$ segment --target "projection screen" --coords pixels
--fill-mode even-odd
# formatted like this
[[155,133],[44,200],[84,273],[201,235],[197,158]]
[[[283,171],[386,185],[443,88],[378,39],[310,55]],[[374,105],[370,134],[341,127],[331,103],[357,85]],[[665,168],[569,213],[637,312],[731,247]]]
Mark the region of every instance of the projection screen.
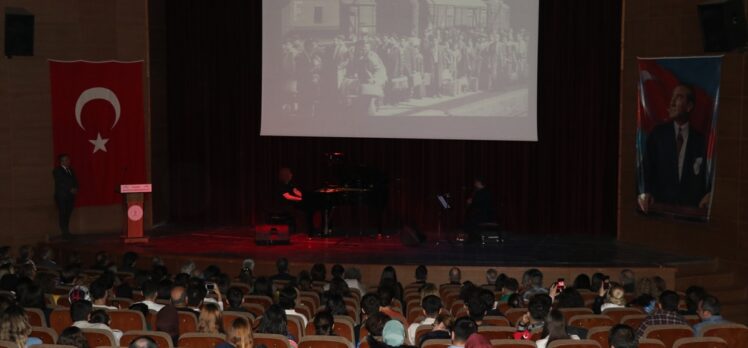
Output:
[[262,114],[261,135],[284,136],[401,138],[499,140],[537,141],[537,118],[536,107],[537,85],[538,0],[263,0],[262,85]]

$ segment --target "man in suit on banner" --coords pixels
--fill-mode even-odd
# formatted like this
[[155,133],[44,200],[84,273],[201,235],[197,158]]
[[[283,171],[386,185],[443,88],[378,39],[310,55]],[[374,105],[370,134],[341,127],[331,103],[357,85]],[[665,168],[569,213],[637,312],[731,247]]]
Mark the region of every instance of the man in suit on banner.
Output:
[[708,206],[710,198],[710,185],[706,170],[707,148],[706,138],[689,124],[691,113],[694,109],[696,101],[692,87],[682,84],[675,87],[672,94],[668,112],[670,119],[654,128],[647,138],[645,158],[643,162],[644,170],[644,191],[639,193],[638,202],[643,212],[647,213],[655,202],[676,206],[696,208],[703,208]]
[[60,154],[59,159],[60,165],[53,170],[54,183],[55,187],[54,196],[58,209],[59,215],[59,225],[63,238],[70,238],[69,222],[74,208],[75,197],[78,191],[78,183],[75,175],[71,167],[71,160],[69,155],[65,154]]

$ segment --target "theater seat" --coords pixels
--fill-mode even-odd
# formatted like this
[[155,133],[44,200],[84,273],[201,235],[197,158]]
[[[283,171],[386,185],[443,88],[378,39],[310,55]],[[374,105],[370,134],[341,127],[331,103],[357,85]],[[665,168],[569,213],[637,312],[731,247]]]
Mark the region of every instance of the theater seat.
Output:
[[607,316],[611,318],[615,323],[620,323],[622,318],[628,315],[640,315],[644,314],[642,310],[637,308],[629,307],[625,307],[623,308],[609,308],[602,312],[602,314]]
[[506,326],[511,326],[510,322],[509,321],[506,317],[500,316],[485,316],[483,319],[483,323],[486,324],[493,326],[497,326],[501,327]]
[[654,325],[647,327],[642,337],[658,339],[664,343],[666,347],[672,347],[673,344],[677,339],[687,337],[693,337],[693,331],[691,327],[687,325]]
[[[69,345],[65,345],[49,344],[41,344],[39,345],[35,345],[31,347],[36,348],[77,348],[77,347]],[[5,347],[1,345],[0,343],[0,347]],[[15,348],[17,348],[17,346],[12,347]]]
[[587,338],[595,341],[599,343],[601,347],[607,347],[608,345],[609,334],[611,327],[607,326],[602,326],[600,327],[595,327],[589,330],[587,334]]
[[451,344],[451,340],[447,339],[430,339],[425,341],[421,347],[422,348],[448,348]]
[[631,315],[625,315],[625,316],[621,318],[620,323],[626,325],[635,329],[635,330],[639,328],[646,318],[648,316],[645,314],[635,314]]
[[192,333],[197,331],[197,325],[198,323],[196,314],[191,312],[183,311],[178,311],[179,327],[179,333],[182,334],[188,333]]
[[639,338],[638,348],[666,348],[665,344],[661,341],[657,339],[645,338]]
[[298,348],[353,348],[353,344],[348,340],[342,337],[336,336],[327,336],[309,335],[311,336],[306,336],[301,339],[298,344]]
[[564,339],[556,340],[548,344],[546,348],[601,348],[597,341],[591,340],[582,340]]
[[490,342],[493,348],[532,348],[537,346],[534,341],[525,340],[503,339],[498,339],[496,340],[491,340]]
[[511,308],[504,313],[505,317],[509,320],[512,325],[517,325],[517,321],[525,314],[529,311],[525,308]]
[[194,333],[189,333],[183,334],[179,337],[178,344],[179,348],[213,348],[218,345],[224,342],[226,338],[225,335],[220,334],[216,334],[198,333],[192,332]]
[[[433,331],[433,325],[419,325],[416,329],[414,345],[417,346],[423,336],[424,335],[429,332]],[[365,336],[360,336],[363,337]]]
[[251,327],[254,318],[251,313],[244,312],[228,311],[224,311],[222,314],[223,326],[227,333],[233,325],[234,320],[241,318],[247,320]]
[[745,325],[733,323],[727,324],[712,324],[704,326],[701,330],[702,336],[707,337],[719,337],[726,341],[730,347],[743,348],[748,348],[748,329]]
[[692,337],[688,338],[681,338],[675,341],[673,348],[730,348],[726,341],[720,338],[716,337]]
[[117,346],[115,339],[111,331],[103,329],[85,328],[81,329],[88,342],[90,347],[113,346]]
[[290,343],[287,337],[282,335],[272,334],[265,334],[257,333],[253,335],[254,342],[254,346],[264,345],[268,348],[291,348]]
[[51,312],[50,317],[50,327],[56,331],[59,335],[65,328],[72,326],[72,320],[70,314],[69,308],[56,308]]
[[589,314],[585,314],[581,315],[576,315],[570,318],[567,324],[571,326],[581,327],[589,330],[595,327],[608,326],[613,326],[617,323],[612,322],[614,321],[608,317],[603,315]]
[[8,341],[0,341],[0,348],[18,348],[18,344]]
[[117,310],[107,311],[111,321],[110,327],[124,332],[135,330],[145,330],[147,327],[145,318],[141,312],[132,310],[125,309],[123,310]]
[[589,308],[585,307],[576,307],[574,308],[563,308],[559,309],[563,316],[565,321],[568,323],[572,317],[579,315],[591,315],[595,313]]
[[507,339],[512,339],[514,334],[517,330],[513,327],[503,326],[504,327],[494,326],[479,326],[478,329],[478,333],[483,336],[488,340]]
[[31,326],[43,327],[47,327],[47,323],[46,318],[44,314],[41,309],[35,308],[24,308],[24,312],[25,311],[28,318],[28,321]]
[[32,326],[32,330],[29,336],[34,337],[41,339],[43,343],[48,344],[53,344],[57,342],[58,335],[53,329],[45,327]]
[[172,339],[170,335],[165,332],[157,331],[131,331],[125,332],[120,341],[120,345],[123,347],[129,346],[132,341],[140,337],[144,336],[152,338],[156,343],[159,348],[172,348],[174,347]]

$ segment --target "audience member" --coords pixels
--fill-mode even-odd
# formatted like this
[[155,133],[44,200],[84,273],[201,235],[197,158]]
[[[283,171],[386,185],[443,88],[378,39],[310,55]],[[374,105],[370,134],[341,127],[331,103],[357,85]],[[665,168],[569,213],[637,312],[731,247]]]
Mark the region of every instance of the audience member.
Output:
[[378,294],[380,298],[380,312],[385,314],[391,318],[399,321],[406,324],[406,319],[403,314],[393,309],[394,295],[394,289],[390,286],[380,286],[378,290]]
[[448,280],[449,280],[448,284],[457,285],[462,285],[461,280],[461,271],[460,269],[456,267],[452,267],[449,271],[448,276]]
[[244,294],[241,288],[237,287],[232,287],[228,289],[226,297],[229,307],[225,309],[226,311],[241,312],[248,312],[247,309],[243,308],[242,305],[244,302]]
[[328,311],[321,311],[316,314],[313,321],[313,325],[315,329],[315,335],[330,336],[334,336],[333,325],[334,327],[334,318],[332,314]]
[[473,296],[468,300],[467,304],[468,314],[469,318],[475,322],[479,326],[483,326],[483,319],[487,312],[487,307],[485,303],[481,298],[477,296]]
[[54,250],[50,247],[46,246],[40,249],[39,256],[39,260],[35,263],[39,269],[45,269],[55,271],[61,270],[61,268],[54,260]]
[[685,292],[685,296],[686,310],[679,311],[680,314],[685,315],[698,315],[698,306],[702,299],[707,296],[707,292],[703,287],[697,286],[689,286]]
[[155,341],[151,338],[147,336],[142,336],[133,340],[128,347],[129,348],[159,348]]
[[215,304],[211,303],[207,303],[202,305],[198,319],[197,331],[202,333],[217,334],[224,334],[222,315],[220,308]]
[[[143,317],[147,319],[150,313],[150,311],[146,304],[140,303],[133,303],[128,309],[130,310],[139,312],[143,314]],[[146,320],[146,329],[148,330],[152,330],[150,321]]]
[[326,282],[326,269],[325,265],[321,263],[318,263],[313,265],[310,271],[310,274],[313,282],[318,282],[322,283]]
[[393,291],[393,298],[396,299],[402,303],[403,299],[403,293],[404,291],[402,285],[398,280],[395,268],[391,266],[386,266],[381,273],[379,287],[384,287],[382,286],[390,287]]
[[118,271],[123,272],[135,273],[138,271],[136,267],[136,263],[138,258],[138,254],[130,251],[123,254],[122,259],[122,264]]
[[523,308],[524,304],[522,298],[518,293],[515,293],[510,295],[507,301],[507,303],[510,308]]
[[695,336],[704,336],[702,331],[705,326],[713,324],[719,324],[730,323],[721,316],[721,306],[719,301],[715,296],[707,295],[702,298],[697,306],[697,312],[701,322],[694,325],[693,327]]
[[493,347],[488,339],[484,336],[478,333],[475,333],[471,335],[470,336],[466,342],[464,347],[467,348],[491,348]]
[[567,329],[563,315],[559,310],[551,310],[547,316],[543,327],[542,338],[536,342],[537,348],[545,348],[550,343],[556,340],[563,339],[572,339],[579,340],[580,338],[575,335],[568,335]]
[[573,288],[580,290],[590,290],[591,288],[590,277],[586,274],[583,273],[578,275],[575,279],[573,283]]
[[435,319],[432,331],[428,332],[422,336],[419,342],[418,341],[416,346],[421,347],[424,341],[431,339],[452,339],[451,331],[450,331],[453,326],[453,319],[450,315],[446,314],[439,314]]
[[517,331],[520,332],[531,332],[530,333],[536,329],[539,329],[545,326],[545,320],[548,315],[551,308],[552,300],[548,295],[539,294],[530,298],[528,305],[528,312],[523,315],[517,323]]
[[361,281],[362,276],[360,270],[354,267],[350,267],[345,270],[344,279],[350,289],[356,289],[362,294],[366,293],[367,288]]
[[138,302],[146,305],[149,309],[158,312],[165,306],[155,302],[157,298],[158,294],[158,286],[154,281],[148,280],[142,284],[141,288],[144,299],[145,300]]
[[543,273],[537,269],[529,269],[523,276],[523,284],[524,290],[522,294],[523,300],[526,304],[533,296],[540,294],[548,294],[548,290],[543,287]]
[[661,293],[657,307],[659,308],[649,315],[641,324],[636,332],[636,336],[637,340],[641,337],[649,326],[658,325],[677,324],[688,325],[687,321],[678,313],[678,305],[680,298],[677,293],[669,290],[667,290]]
[[23,308],[16,305],[9,305],[0,315],[0,340],[5,341],[9,341],[18,344],[19,347],[29,347],[43,343],[40,339],[30,336],[32,329],[27,316]]
[[425,317],[421,322],[415,322],[411,323],[407,330],[407,335],[412,345],[416,345],[419,342],[415,342],[416,333],[417,329],[420,325],[433,325],[442,308],[442,301],[438,296],[431,295],[422,299],[421,304],[423,313]]
[[185,311],[193,313],[197,315],[199,314],[199,311],[196,311],[188,306],[187,289],[181,286],[176,286],[171,289],[170,300],[172,305],[179,311]]
[[405,332],[403,324],[397,320],[391,320],[386,322],[383,328],[382,335],[382,339],[385,344],[390,347],[399,347],[403,345],[405,341]]
[[92,300],[94,310],[95,309],[113,310],[117,310],[117,307],[107,306],[108,294],[110,287],[107,286],[101,278],[93,282],[90,286],[90,293]]
[[608,341],[610,348],[637,348],[638,345],[636,337],[633,329],[626,325],[620,324],[612,327],[609,333],[609,337]]
[[428,270],[426,266],[424,265],[420,265],[416,267],[415,272],[415,283],[418,284],[423,285],[427,282],[428,274]]
[[[111,322],[110,318],[105,310],[101,309],[90,311],[89,316],[89,322],[79,321],[74,321],[73,325],[82,329],[88,328],[92,328],[106,330],[111,332],[115,340],[115,343],[118,345],[122,336],[123,336],[123,332],[119,330],[113,329],[110,326]],[[89,303],[85,305],[91,305]]]
[[600,310],[602,312],[609,308],[622,308],[626,307],[625,292],[624,288],[619,285],[613,285],[609,290],[605,296],[604,303],[601,305]]
[[452,332],[452,342],[449,348],[465,347],[465,344],[472,334],[477,333],[478,329],[478,325],[471,319],[466,317],[463,317],[456,320],[454,324],[454,328]]
[[172,337],[173,342],[177,342],[180,335],[179,326],[179,319],[178,310],[173,304],[169,304],[157,313],[156,322],[156,330],[165,332]]
[[289,263],[287,259],[283,257],[284,258],[279,258],[276,262],[277,274],[270,277],[271,283],[277,280],[286,281],[291,281],[295,279],[289,272]]
[[625,269],[620,272],[621,279],[621,283],[626,294],[632,294],[636,292],[636,280],[635,275],[633,271],[629,269]]
[[231,327],[228,331],[226,342],[220,344],[215,348],[253,348],[254,343],[251,325],[247,319],[243,318],[237,318],[232,323]]
[[501,290],[502,295],[498,301],[504,301],[508,302],[510,296],[518,292],[519,286],[517,279],[513,278],[507,278],[503,283]]
[[[304,328],[307,326],[308,322],[307,318],[303,314],[296,311],[295,309],[297,305],[297,298],[298,294],[296,289],[290,286],[287,286],[280,290],[279,295],[278,305],[283,308],[285,313],[287,317],[292,316],[298,318]],[[343,300],[343,313],[345,313],[345,305]]]
[[495,268],[491,268],[487,270],[485,275],[486,279],[486,285],[495,286],[498,277],[498,273]]
[[585,303],[584,299],[577,289],[572,287],[567,287],[558,294],[555,298],[557,304],[557,308],[574,308],[585,307]]
[[293,336],[288,332],[287,319],[285,312],[279,305],[271,305],[265,312],[257,329],[257,333],[276,334],[286,336],[289,340],[293,348],[297,348],[297,338]]
[[74,326],[70,326],[62,331],[58,337],[56,344],[61,345],[66,345],[73,346],[79,348],[90,348],[87,339],[80,328]]

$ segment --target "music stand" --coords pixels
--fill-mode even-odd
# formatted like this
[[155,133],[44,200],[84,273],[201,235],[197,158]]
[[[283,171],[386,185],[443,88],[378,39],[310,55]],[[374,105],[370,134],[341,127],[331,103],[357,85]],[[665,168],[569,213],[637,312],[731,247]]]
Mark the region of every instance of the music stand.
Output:
[[437,240],[435,241],[435,245],[439,246],[442,242],[447,243],[450,241],[442,238],[441,232],[442,228],[442,212],[452,208],[449,202],[450,196],[447,192],[444,194],[437,194],[436,197],[440,207],[438,211],[437,222]]

